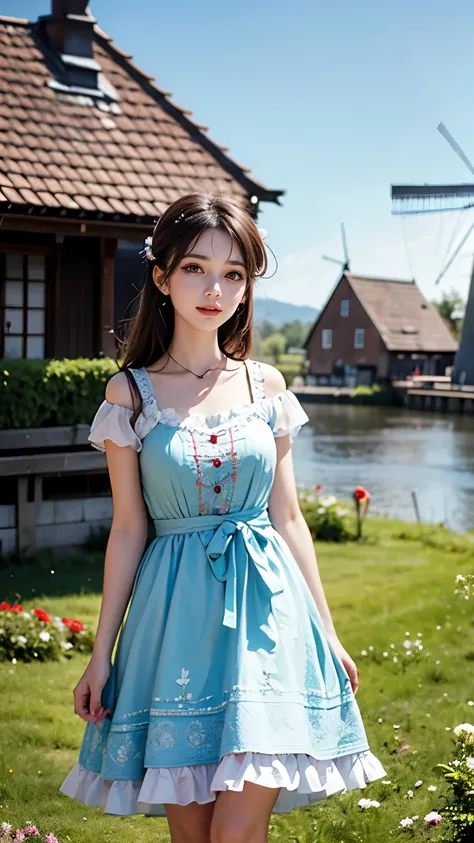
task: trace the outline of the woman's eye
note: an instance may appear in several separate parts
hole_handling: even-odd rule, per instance
[[[238,271],[232,271],[227,275],[233,275],[238,277],[231,279],[236,281],[243,280],[243,274]]]
[[[198,274],[192,271],[193,270],[197,269],[197,270],[201,271],[201,267],[198,265],[194,264],[190,264],[185,266],[184,265],[184,269],[192,274]]]

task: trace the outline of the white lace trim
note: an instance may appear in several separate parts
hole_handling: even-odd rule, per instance
[[[216,792],[225,790],[242,791],[246,780],[262,786],[281,789],[273,813],[284,813],[335,794],[365,788],[367,784],[387,775],[381,763],[370,750],[333,759],[321,760],[306,754],[267,754],[248,751],[224,756],[218,764],[199,765],[165,768],[148,768],[142,780],[122,780],[106,783],[101,775],[76,764],[60,787],[61,792],[88,806],[103,806],[105,813],[124,815],[139,814],[165,816],[164,804],[186,805],[193,801],[202,804],[214,801]]]

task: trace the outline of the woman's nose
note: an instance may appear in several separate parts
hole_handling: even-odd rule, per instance
[[[215,296],[220,297],[222,294],[221,290],[220,285],[217,279],[214,281],[210,281],[205,290],[204,293],[207,296]]]

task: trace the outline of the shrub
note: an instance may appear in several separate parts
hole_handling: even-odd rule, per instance
[[[0,661],[23,662],[59,660],[64,657],[69,658],[76,652],[85,653],[92,651],[94,638],[91,630],[75,619],[51,617],[43,610],[38,608],[26,613],[20,604],[11,605],[3,601],[0,605]]]
[[[447,806],[443,810],[443,814],[451,825],[453,843],[468,843],[474,839],[474,726],[468,723],[457,726],[454,730],[455,739],[454,759],[447,764],[438,764],[437,768],[441,770],[445,779],[448,783],[451,791]]]
[[[305,491],[300,492],[300,506],[311,533],[313,540],[337,542],[345,542],[354,538],[346,526],[345,520],[349,512],[332,496],[324,496],[319,494],[319,486],[313,492]]]

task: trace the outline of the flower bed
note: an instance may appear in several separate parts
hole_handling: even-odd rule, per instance
[[[92,651],[94,637],[91,630],[84,626],[81,621],[65,617],[51,616],[41,608],[36,608],[27,613],[20,604],[11,605],[4,601],[0,605],[0,661],[9,661],[14,664],[18,661],[24,662],[58,660],[65,657],[70,658],[77,652],[86,653]]]
[[[37,827],[30,822],[26,822],[25,827],[14,829],[12,825],[3,821],[0,825],[0,839],[1,843],[21,843],[29,838],[33,838],[37,839],[43,843],[59,843],[57,838],[53,833],[42,834]]]

